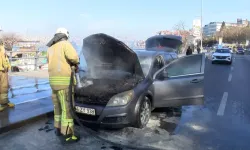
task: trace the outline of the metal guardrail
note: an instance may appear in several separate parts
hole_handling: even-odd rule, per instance
[[[7,55],[8,53],[10,63],[12,67],[13,68],[9,71],[12,72],[13,72],[14,69],[13,66],[19,67],[17,66],[30,66],[28,65],[34,66],[34,69],[35,71],[38,70],[39,65],[41,65],[44,63],[39,63],[39,59],[47,58],[43,56],[39,56],[39,52],[42,52],[40,51],[20,51],[22,52],[18,51],[6,51]],[[18,60],[34,60],[34,63],[30,63],[22,64],[13,65],[14,62]],[[34,54],[34,56],[29,57],[25,57],[19,58],[13,57],[13,54],[17,54],[15,53],[20,54]]]

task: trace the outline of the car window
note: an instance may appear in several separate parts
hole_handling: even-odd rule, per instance
[[[173,60],[174,59],[170,56],[172,55],[166,54],[165,57],[166,64],[167,64]]]
[[[162,57],[158,56],[160,57],[158,57],[154,60],[151,73],[152,73],[152,76],[154,74],[163,67],[164,67],[164,61],[163,63],[164,59],[163,61]]]
[[[178,60],[169,65],[166,69],[167,72],[169,77],[185,75],[199,73],[201,73],[202,61],[202,55],[194,55],[190,56],[181,58]]]
[[[175,59],[177,58],[177,54],[171,54],[172,58]]]
[[[228,49],[218,49],[214,52],[219,53],[230,53],[230,50]]]
[[[138,57],[140,64],[142,68],[142,70],[145,76],[147,76],[149,72],[150,68],[152,64],[153,59],[152,58],[152,57],[145,56],[141,55],[138,55]]]

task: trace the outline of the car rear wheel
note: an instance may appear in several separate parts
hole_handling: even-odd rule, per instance
[[[152,106],[150,101],[148,97],[144,97],[144,98],[141,102],[139,107],[139,111],[136,112],[138,112],[137,115],[137,119],[135,125],[135,127],[140,128],[144,128],[147,124],[151,116],[151,108]]]

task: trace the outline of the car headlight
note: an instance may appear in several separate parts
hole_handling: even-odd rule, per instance
[[[122,106],[127,104],[133,99],[134,95],[134,91],[132,90],[128,91],[125,92],[121,93],[120,93],[112,97],[109,101],[107,105],[108,106]]]

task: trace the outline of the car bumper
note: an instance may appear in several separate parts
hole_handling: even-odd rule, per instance
[[[215,62],[231,62],[232,60],[232,58],[222,58],[224,59],[213,58],[212,61]]]
[[[244,54],[244,51],[238,51],[237,54]]]
[[[79,118],[81,122],[89,123],[94,124],[98,124],[102,127],[106,127],[119,128],[129,126],[132,124],[135,119],[134,108],[135,107],[131,106],[133,104],[129,104],[124,106],[111,107],[105,106],[89,105],[87,104],[75,103],[75,105],[80,107],[96,109],[95,110],[96,115],[94,116],[76,112],[76,114]]]

